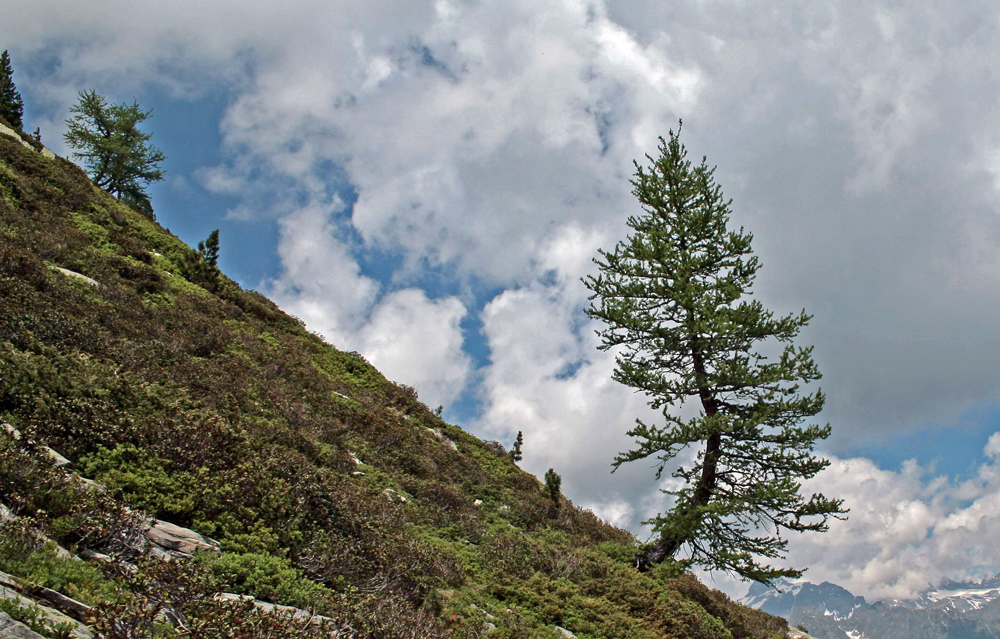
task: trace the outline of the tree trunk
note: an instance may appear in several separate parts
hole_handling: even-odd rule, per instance
[[[662,536],[657,542],[647,547],[636,556],[635,561],[635,567],[641,572],[646,572],[654,565],[663,562],[667,557],[671,557],[680,549],[681,542],[676,539]]]
[[[714,493],[717,480],[717,469],[721,448],[721,431],[715,430],[710,433],[707,439],[702,472],[689,508],[696,509],[708,503]],[[641,572],[646,572],[654,565],[662,562],[669,557],[673,557],[687,539],[674,536],[662,536],[656,543],[645,548],[635,559],[635,566]],[[697,339],[692,337],[692,354],[694,369],[701,383],[697,390],[707,417],[714,417],[718,412],[718,406],[710,388],[704,384],[706,373],[703,357],[697,347]]]

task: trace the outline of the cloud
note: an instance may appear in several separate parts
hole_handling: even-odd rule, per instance
[[[358,349],[389,378],[401,380],[419,389],[422,399],[431,406],[449,404],[457,398],[470,381],[471,359],[462,350],[463,342],[460,322],[468,311],[457,298],[451,297],[438,300],[429,300],[424,292],[418,289],[405,289],[390,294],[383,298],[373,312],[369,321],[359,332]]]
[[[346,182],[357,192],[350,223],[364,245],[400,255],[397,282],[416,281],[427,268],[441,268],[457,280],[504,288],[530,285],[540,253],[568,223],[607,239],[622,236],[624,215],[635,211],[627,181],[632,165],[682,115],[691,152],[719,165],[719,180],[735,203],[734,221],[753,231],[764,264],[757,293],[771,307],[816,313],[806,338],[816,345],[838,452],[847,452],[856,438],[877,437],[918,423],[947,425],[972,406],[1000,401],[989,374],[1000,353],[989,319],[1000,313],[1000,218],[996,211],[997,87],[987,82],[1000,34],[987,2],[942,10],[930,2],[901,9],[887,5],[816,4],[779,8],[740,3],[676,2],[667,17],[657,3],[516,2],[499,5],[441,0],[397,7],[376,3],[328,4],[302,1],[275,13],[272,5],[191,2],[150,7],[126,3],[17,3],[0,33],[11,46],[57,60],[31,79],[32,91],[65,109],[80,86],[97,83],[130,92],[149,84],[192,96],[222,85],[232,96],[222,124],[226,162],[203,171],[204,185],[220,193],[245,195],[231,219],[289,215],[270,200],[329,199]],[[57,115],[45,129],[58,150],[59,121]],[[488,299],[464,300],[476,312]]]
[[[312,329],[343,350],[358,350],[391,379],[418,388],[424,401],[432,405],[451,403],[468,384],[471,368],[470,358],[462,351],[463,337],[460,323],[467,311],[463,304],[454,296],[432,301],[419,289],[398,290],[379,297],[380,284],[361,273],[351,247],[342,237],[344,232],[332,216],[342,210],[342,204],[335,201],[324,206],[316,204],[304,207],[281,218],[278,251],[283,269],[281,276],[266,283],[265,292],[287,311],[299,317]]]
[[[372,278],[362,275],[349,247],[338,235],[339,229],[329,217],[343,206],[333,201],[329,205],[314,204],[300,209],[283,218],[280,224],[278,251],[283,270],[281,276],[266,283],[264,292],[288,312],[299,317],[312,329],[322,334],[333,344],[352,351],[353,337],[362,327],[379,291],[380,285]]]
[[[519,430],[524,434],[522,467],[539,476],[552,467],[563,476],[563,492],[617,525],[639,530],[638,523],[663,509],[664,501],[649,465],[641,462],[626,465],[611,475],[613,457],[629,448],[632,442],[625,434],[637,417],[656,419],[646,405],[646,398],[611,380],[615,355],[598,351],[594,322],[581,322],[580,307],[588,292],[578,280],[566,277],[563,268],[574,269],[579,258],[568,239],[581,240],[576,229],[566,228],[549,246],[538,267],[550,276],[548,285],[536,282],[526,287],[504,291],[485,306],[481,317],[491,356],[482,381],[482,414],[473,425],[475,430],[500,441],[511,441]]]
[[[790,538],[789,561],[791,565],[809,567],[805,578],[813,582],[832,581],[872,600],[884,598],[911,598],[943,579],[981,578],[988,575],[1000,562],[1000,551],[994,542],[1000,532],[1000,468],[994,454],[980,469],[977,478],[960,483],[931,473],[911,460],[897,472],[883,470],[865,458],[832,458],[830,467],[804,486],[804,491],[816,491],[843,498],[851,511],[846,521],[832,521],[828,533],[797,536]],[[1000,435],[995,434],[985,449],[991,454]]]

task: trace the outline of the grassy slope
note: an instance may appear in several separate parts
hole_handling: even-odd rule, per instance
[[[560,637],[556,624],[586,638],[774,637],[783,632],[783,621],[736,605],[687,576],[641,575],[629,566],[635,539],[565,501],[556,509],[534,477],[518,469],[498,445],[484,442],[437,418],[409,388],[388,381],[359,355],[333,349],[263,297],[199,266],[194,251],[168,232],[93,187],[79,168],[62,159],[48,160],[0,136],[0,417],[75,461],[80,473],[106,483],[115,499],[220,540],[225,554],[193,562],[213,587],[327,612],[374,636],[477,637],[487,621],[496,626],[492,637]],[[76,508],[31,491],[45,483],[20,471],[10,442],[0,449],[0,498],[63,543],[80,548],[98,543]],[[126,596],[131,582],[109,573],[100,588],[69,584],[80,597],[105,606]],[[0,550],[0,569],[31,572],[36,581],[59,580],[49,571]],[[56,265],[100,281],[99,289],[55,272]],[[438,428],[458,445],[455,452],[431,431]]]

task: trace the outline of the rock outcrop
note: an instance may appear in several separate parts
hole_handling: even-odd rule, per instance
[[[46,639],[41,635],[36,633],[23,624],[14,620],[7,613],[0,612],[0,639]]]
[[[22,138],[18,132],[0,123],[0,134],[7,136],[15,140],[25,147],[34,151],[34,147]],[[51,159],[56,157],[54,153],[45,146],[38,152],[44,157]]]
[[[147,536],[150,543],[148,553],[152,556],[165,559],[191,558],[198,550],[204,550],[218,554],[220,550],[219,542],[199,534],[189,529],[161,520],[154,520],[147,532]]]
[[[32,609],[41,615],[41,620],[50,627],[60,626],[73,628],[70,636],[76,639],[93,639],[94,634],[83,622],[91,613],[90,607],[47,588],[34,587],[26,588],[15,578],[0,571],[0,598],[14,601],[22,608]],[[8,637],[35,637],[39,635],[10,617],[5,615],[9,622],[5,629],[4,619],[0,618],[0,639]],[[25,631],[32,634],[24,634]]]

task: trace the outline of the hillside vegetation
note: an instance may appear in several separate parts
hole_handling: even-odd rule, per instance
[[[495,442],[485,442],[442,420],[418,400],[415,390],[389,381],[358,354],[338,351],[256,292],[243,290],[161,226],[96,188],[77,166],[0,136],[0,419],[21,433],[19,438],[0,428],[0,501],[12,514],[0,532],[0,568],[31,588],[48,587],[92,607],[86,623],[106,637],[518,637],[760,639],[785,636],[785,621],[741,606],[667,566],[642,575],[631,566],[637,540],[563,499],[558,503]],[[165,520],[219,541],[221,552],[198,552],[189,560],[149,560],[144,537],[148,517]],[[215,596],[224,591],[311,611],[330,619],[320,625]],[[71,472],[55,467],[46,445],[72,461]]]

